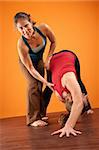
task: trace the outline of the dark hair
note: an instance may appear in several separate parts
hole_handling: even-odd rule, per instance
[[[19,18],[20,19],[21,18],[26,19],[30,22],[31,21],[31,17],[30,14],[28,14],[24,12],[20,12],[16,13],[16,15],[14,17],[14,23],[17,24]],[[37,23],[34,21],[32,21],[33,25],[35,25]]]

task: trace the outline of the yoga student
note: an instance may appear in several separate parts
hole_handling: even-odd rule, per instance
[[[51,55],[49,61],[49,70],[51,71],[52,75],[52,82],[54,85],[54,90],[56,94],[61,101],[65,103],[66,107],[69,112],[68,118],[66,118],[65,117],[65,122],[60,123],[63,125],[64,123],[64,127],[63,127],[59,130],[52,133],[52,135],[60,133],[60,137],[63,137],[65,134],[68,138],[70,134],[73,134],[75,137],[77,134],[81,134],[81,132],[80,131],[76,131],[74,128],[79,117],[82,113],[86,111],[88,113],[94,113],[92,112],[90,104],[88,100],[88,95],[85,87],[82,81],[81,82],[80,71],[80,66],[79,61],[77,57],[72,51],[67,50],[63,50],[57,53]],[[63,122],[64,120],[64,119],[62,120]]]

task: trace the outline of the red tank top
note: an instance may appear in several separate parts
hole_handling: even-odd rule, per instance
[[[60,52],[53,55],[50,62],[50,69],[52,73],[52,81],[54,85],[54,90],[56,90],[62,98],[62,95],[63,91],[69,92],[70,91],[66,88],[63,88],[61,83],[61,79],[64,74],[68,72],[74,72],[77,77],[75,67],[75,56],[72,52],[64,51],[62,52]]]

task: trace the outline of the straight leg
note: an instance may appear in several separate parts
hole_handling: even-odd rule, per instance
[[[80,86],[82,93],[82,94],[86,96],[86,103],[84,103],[84,107],[82,111],[82,113],[89,110],[90,108],[91,110],[91,106],[89,102],[87,94],[88,94],[86,89],[81,79],[80,72],[80,64],[78,59],[76,55],[75,66],[75,67],[78,79],[78,82]]]
[[[33,77],[32,76],[26,68],[22,63],[23,62],[19,61],[20,66],[23,72],[24,73],[27,80],[28,85],[27,90],[27,116],[26,114],[27,121],[27,125],[29,125],[33,122],[37,120],[41,119],[40,112],[41,95],[42,85],[40,82]]]

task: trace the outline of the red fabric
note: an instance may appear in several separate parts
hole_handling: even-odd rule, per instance
[[[52,73],[52,81],[54,85],[54,90],[56,90],[62,98],[62,92],[64,91],[69,92],[67,88],[63,88],[61,84],[61,79],[64,74],[68,72],[74,72],[77,77],[75,67],[75,55],[73,53],[69,52],[62,52],[58,53],[52,56],[50,63],[50,69]]]

